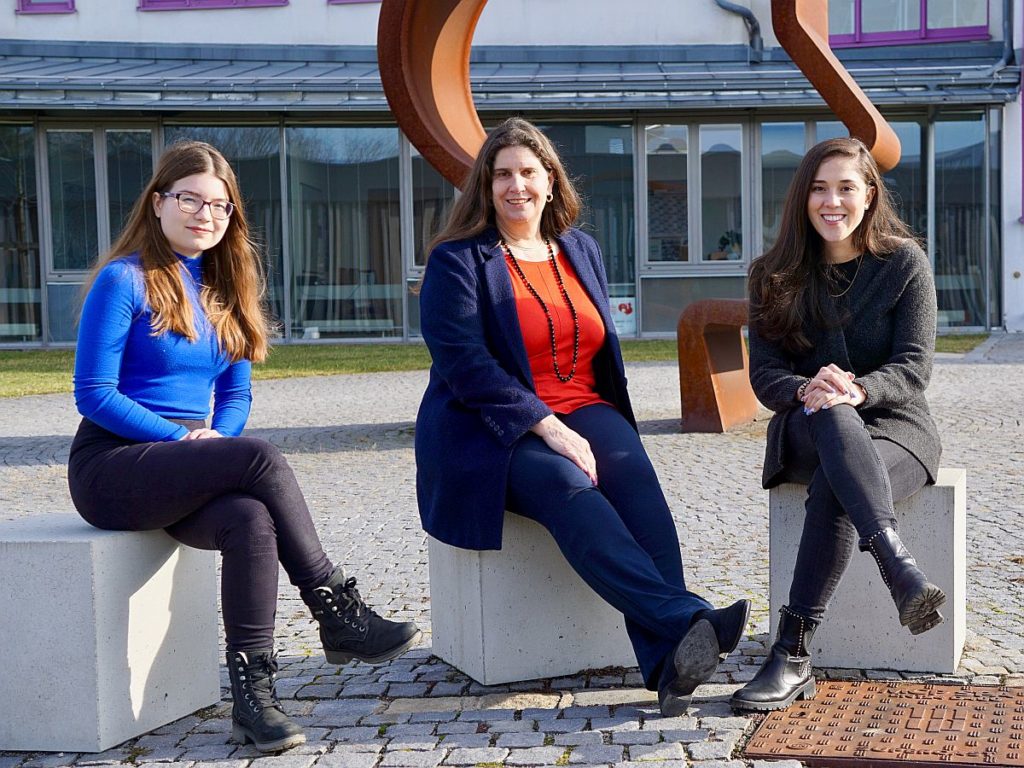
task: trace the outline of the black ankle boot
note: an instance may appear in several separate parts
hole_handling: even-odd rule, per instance
[[[753,679],[733,694],[730,703],[735,709],[763,711],[785,708],[798,698],[812,699],[816,692],[815,681],[811,673],[811,659],[808,649],[813,634],[820,622],[791,612],[786,606],[780,610],[780,619],[776,641],[770,648],[766,659]]]
[[[363,601],[357,589],[355,577],[346,579],[342,570],[338,567],[324,585],[299,593],[319,623],[319,631],[327,662],[334,664],[346,664],[354,658],[369,663],[381,663],[402,654],[417,642],[421,634],[418,628],[412,622],[394,622],[381,617]]]
[[[251,742],[262,752],[277,752],[305,743],[305,736],[301,728],[287,717],[277,699],[274,687],[277,670],[276,655],[270,650],[252,651],[228,651],[227,662],[233,699],[232,718],[232,739],[244,745]]]
[[[658,688],[659,707],[663,717],[673,717],[685,714],[696,687],[711,678],[718,666],[720,649],[715,629],[708,619],[695,616],[686,634],[664,661]]]
[[[907,626],[911,633],[916,635],[934,627],[944,620],[938,609],[946,600],[946,596],[940,588],[930,582],[905,547],[893,528],[884,528],[859,542],[860,551],[869,551],[876,561],[883,579],[891,594],[898,610],[901,625]]]
[[[750,600],[742,599],[725,608],[717,609],[705,609],[698,612],[695,617],[708,620],[714,628],[720,651],[723,658],[734,651],[743,636],[750,614]]]

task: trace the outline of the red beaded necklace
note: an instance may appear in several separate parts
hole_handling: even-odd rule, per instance
[[[566,288],[549,238],[544,238],[548,253],[548,260],[554,273],[560,291],[565,300],[573,321],[573,352],[571,369],[567,376],[562,376],[557,356],[557,341],[555,329],[551,312],[539,293],[528,279],[503,238],[499,242],[506,255],[507,259],[520,279],[527,289],[540,305],[544,313],[549,329],[554,372],[560,382],[567,383],[574,378],[576,371],[579,351],[580,325],[577,311]]]

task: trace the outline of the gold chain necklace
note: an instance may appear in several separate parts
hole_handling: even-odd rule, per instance
[[[859,273],[863,259],[863,254],[857,256],[857,266],[853,276],[845,289],[844,289],[837,294],[834,294],[829,291],[829,296],[832,298],[839,298],[845,296],[851,289]],[[830,264],[829,267],[832,270],[839,271],[835,266]]]

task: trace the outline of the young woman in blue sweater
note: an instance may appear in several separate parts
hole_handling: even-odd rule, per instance
[[[292,470],[278,449],[266,441],[240,436],[250,411],[250,367],[268,354],[268,321],[263,302],[264,284],[258,255],[250,237],[235,174],[223,156],[209,144],[183,141],[167,148],[115,245],[95,266],[81,314],[74,377],[75,399],[83,419],[72,444],[69,461],[69,490],[80,515],[95,527],[116,530],[165,530],[184,545],[222,552],[222,606],[233,700],[233,738],[264,751],[279,751],[304,742],[302,730],[284,714],[273,689],[277,667],[273,641],[279,561],[317,620],[327,661],[341,664],[354,658],[373,663],[393,658],[413,646],[420,634],[415,625],[384,620],[363,602],[354,584],[325,554]]]

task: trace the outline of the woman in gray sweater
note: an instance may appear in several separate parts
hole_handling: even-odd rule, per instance
[[[756,677],[733,695],[732,704],[739,709],[772,710],[815,694],[808,647],[856,545],[873,556],[898,608],[900,623],[918,635],[944,620],[938,610],[946,595],[925,577],[898,537],[894,504],[935,480],[941,447],[924,395],[931,374],[936,324],[936,296],[929,262],[905,224],[897,216],[875,162],[864,145],[856,139],[833,139],[814,146],[804,158],[789,189],[779,239],[750,269],[750,379],[758,400],[776,412],[769,425],[763,479],[766,489],[785,481],[808,483],[806,514],[788,604],[782,608],[777,638]]]

